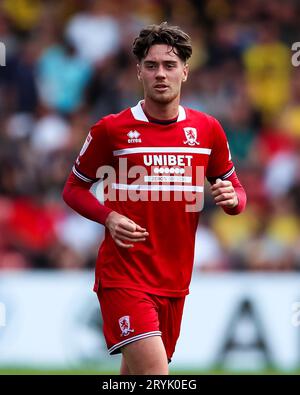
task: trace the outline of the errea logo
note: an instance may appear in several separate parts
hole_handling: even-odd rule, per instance
[[[127,132],[128,139],[128,143],[140,143],[142,142],[141,138],[138,137],[140,137],[140,133],[139,132],[135,130],[131,130],[128,134]]]

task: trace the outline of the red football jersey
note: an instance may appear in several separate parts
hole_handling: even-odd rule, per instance
[[[160,124],[149,122],[139,102],[136,106],[125,110],[118,114],[106,116],[92,127],[73,168],[74,174],[82,180],[91,183],[104,176],[106,205],[117,212],[131,219],[148,231],[149,235],[145,242],[134,243],[134,247],[127,249],[117,247],[108,230],[99,251],[96,267],[96,277],[94,289],[96,292],[99,285],[104,288],[115,287],[138,289],[158,295],[177,297],[188,294],[194,256],[195,235],[203,196],[204,178],[220,178],[225,179],[233,173],[234,169],[225,133],[217,120],[207,114],[180,106],[177,121],[169,124]]]

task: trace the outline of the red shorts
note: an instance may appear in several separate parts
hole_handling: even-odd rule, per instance
[[[121,352],[121,347],[138,340],[153,336],[161,336],[165,347],[168,359],[170,360],[174,352],[176,343],[179,336],[185,297],[174,298],[154,295],[131,289],[109,288],[99,288],[98,294],[103,320],[103,331],[107,346],[110,354],[116,354]]]

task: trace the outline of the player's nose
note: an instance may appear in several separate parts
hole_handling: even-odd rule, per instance
[[[166,77],[165,69],[164,69],[163,65],[159,65],[161,66],[157,67],[157,71],[155,77],[158,79],[162,79]]]

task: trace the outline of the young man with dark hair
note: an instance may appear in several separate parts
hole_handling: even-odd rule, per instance
[[[133,52],[138,60],[137,75],[143,86],[144,98],[134,107],[125,110],[118,114],[106,116],[93,126],[79,155],[64,189],[63,196],[66,203],[85,217],[105,225],[106,236],[98,254],[94,289],[99,299],[103,318],[105,339],[110,353],[122,353],[121,374],[168,374],[168,363],[172,357],[179,334],[184,302],[191,279],[194,251],[195,235],[199,217],[199,203],[192,210],[188,194],[193,194],[194,199],[203,194],[204,176],[212,183],[211,192],[217,205],[230,215],[238,214],[245,208],[246,195],[236,175],[225,134],[218,121],[210,115],[179,106],[181,86],[188,76],[188,60],[193,52],[189,36],[177,27],[163,23],[146,27],[134,41]],[[101,204],[89,190],[92,183],[101,178],[107,173],[107,186],[110,190],[105,204]],[[137,178],[138,173],[143,175]]]

